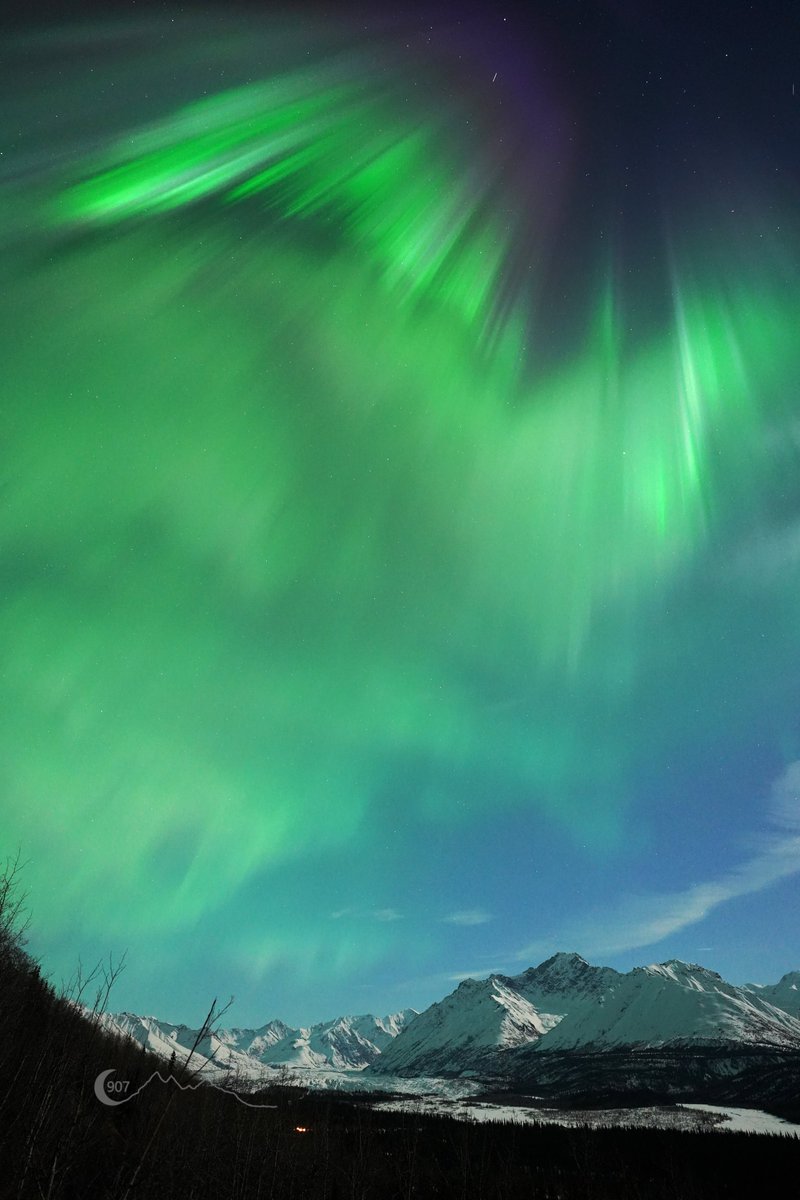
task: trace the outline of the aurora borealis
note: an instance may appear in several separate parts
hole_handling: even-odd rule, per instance
[[[674,955],[743,979],[770,980],[799,964],[800,837],[800,255],[795,100],[780,26],[754,14],[694,14],[693,36],[657,6],[596,3],[572,17],[472,6],[406,11],[392,19],[298,8],[289,15],[131,7],[10,32],[5,48],[0,169],[2,412],[2,848],[27,860],[32,948],[56,979],[110,951],[129,951],[114,1007],[196,1022],[210,995],[236,993],[236,1024],[425,1006],[464,974],[520,969],[560,948],[621,967]]]

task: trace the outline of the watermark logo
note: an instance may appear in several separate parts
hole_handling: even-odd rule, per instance
[[[132,1098],[125,1095],[128,1091],[130,1084],[130,1080],[113,1080],[109,1077],[115,1073],[115,1068],[102,1071],[95,1079],[94,1088],[95,1095],[100,1102],[108,1106],[116,1106],[123,1103]]]
[[[115,1067],[100,1072],[94,1082],[94,1092],[97,1099],[106,1106],[115,1107],[129,1102],[139,1095],[154,1081],[167,1085],[171,1084],[182,1091],[193,1091],[201,1087],[210,1087],[233,1097],[241,1104],[249,1108],[274,1109],[279,1106],[272,1104],[258,1104],[247,1101],[237,1092],[229,1088],[202,1080],[192,1083],[183,1083],[171,1074],[164,1076],[158,1071],[153,1072],[138,1088],[130,1092],[131,1080],[110,1078],[116,1073]]]

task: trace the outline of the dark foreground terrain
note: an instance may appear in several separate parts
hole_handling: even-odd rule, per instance
[[[779,1180],[800,1178],[800,1140],[744,1134],[708,1134],[658,1130],[597,1130],[462,1123],[443,1117],[373,1112],[363,1101],[282,1088],[243,1097],[249,1104],[272,1104],[270,1108],[247,1107],[233,1096],[205,1086],[184,1092],[173,1083],[151,1082],[137,1097],[115,1108],[99,1102],[93,1087],[99,1072],[114,1068],[112,1079],[130,1095],[157,1070],[167,1075],[166,1065],[132,1043],[111,1036],[56,994],[24,951],[10,919],[7,891],[5,917],[0,906],[0,1199],[5,1200],[113,1200],[136,1197],[205,1200],[289,1200],[408,1200],[412,1197],[461,1197],[465,1200],[571,1200],[576,1197],[598,1200],[759,1197]]]
[[[800,1054],[796,1051],[754,1047],[710,1049],[647,1049],[613,1050],[590,1053],[542,1053],[531,1058],[534,1067],[529,1074],[511,1081],[517,1090],[528,1092],[570,1107],[592,1107],[608,1105],[650,1105],[690,1101],[763,1109],[800,1124]]]

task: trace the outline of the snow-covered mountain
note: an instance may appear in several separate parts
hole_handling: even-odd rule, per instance
[[[198,1044],[196,1053],[202,1059],[212,1058],[218,1066],[251,1076],[259,1066],[290,1066],[360,1070],[372,1063],[417,1013],[412,1009],[406,1009],[381,1018],[370,1015],[340,1017],[305,1028],[293,1028],[276,1019],[256,1029],[234,1028],[217,1030]],[[187,1026],[124,1012],[104,1015],[104,1024],[131,1037],[151,1050],[167,1058],[173,1053],[183,1060],[194,1045],[198,1030]]]
[[[499,1053],[549,1040],[553,1031],[569,1012],[594,1013],[621,975],[612,969],[592,966],[576,954],[560,953],[517,976],[494,975],[484,980],[465,979],[452,994],[420,1014],[384,1053],[373,1068],[380,1073],[420,1073],[429,1074],[474,1071],[495,1066]]]
[[[407,1009],[380,1019],[371,1015],[342,1017],[307,1028],[288,1030],[284,1037],[272,1045],[259,1056],[261,1062],[274,1065],[283,1064],[298,1067],[331,1067],[339,1069],[360,1069],[372,1063],[390,1044],[410,1020],[417,1015],[415,1010]]]
[[[559,954],[513,978],[499,975],[481,981],[465,980],[454,992],[416,1017],[372,1066],[372,1072],[415,1075],[490,1072],[531,1074],[534,1056],[554,1052],[594,1052],[603,1050],[662,1049],[724,1050],[729,1049],[800,1050],[800,1017],[778,1004],[785,995],[795,1004],[794,975],[785,976],[781,983],[756,991],[731,985],[714,972],[675,960],[622,973],[590,965],[577,954]]]
[[[548,1018],[540,1015],[531,1003],[512,986],[512,982],[501,975],[484,980],[466,980],[450,995],[418,1015],[384,1051],[375,1067],[382,1073],[415,1073],[437,1075],[470,1069],[478,1070],[497,1049],[505,1050],[540,1038],[548,1029]]]
[[[539,1051],[603,1049],[612,1047],[719,1046],[763,1046],[800,1049],[800,1021],[760,997],[725,982],[718,974],[697,965],[673,960],[662,964],[634,968],[631,972],[617,977],[592,1006],[578,1005],[570,1008]]]
[[[769,985],[748,984],[748,989],[775,1006],[787,1012],[796,1017],[800,1018],[800,971],[786,973],[777,984]]]
[[[546,1023],[548,1034],[568,1015],[595,1013],[605,1002],[605,996],[616,987],[623,976],[612,968],[592,966],[578,954],[558,953],[538,966],[527,970],[510,980],[511,985],[532,1004],[536,1006]]]
[[[257,1030],[247,1029],[220,1030],[202,1039],[195,1048],[195,1060],[199,1066],[204,1059],[212,1059],[221,1068],[231,1071],[238,1069],[247,1073],[248,1065],[260,1063],[271,1046],[283,1039],[291,1031],[283,1022],[273,1021]],[[114,1029],[132,1038],[152,1051],[166,1058],[174,1053],[179,1061],[185,1060],[194,1047],[199,1030],[182,1024],[172,1023],[149,1016],[142,1017],[126,1012],[104,1014],[102,1021],[107,1028]]]
[[[276,1019],[256,1029],[230,1028],[216,1031],[196,1048],[201,1058],[212,1058],[221,1069],[253,1077],[266,1069],[285,1065],[306,1072],[367,1071],[367,1075],[426,1076],[473,1075],[543,1081],[559,1059],[568,1058],[576,1072],[578,1058],[649,1053],[664,1060],[682,1054],[726,1056],[759,1053],[775,1056],[788,1051],[800,1055],[800,972],[790,972],[774,985],[733,986],[708,968],[675,960],[622,972],[590,964],[578,955],[560,953],[516,976],[495,975],[483,980],[466,979],[450,994],[419,1014],[409,1008],[382,1018],[370,1015],[341,1017],[309,1027],[293,1028]],[[165,1057],[185,1058],[194,1044],[196,1029],[122,1012],[104,1017],[104,1021]],[[615,1065],[624,1077],[624,1062]]]

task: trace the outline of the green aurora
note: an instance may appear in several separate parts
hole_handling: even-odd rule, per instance
[[[800,558],[790,547],[800,492],[796,406],[800,289],[791,218],[753,254],[705,244],[700,225],[661,245],[656,319],[638,318],[635,293],[611,250],[585,266],[583,314],[568,353],[546,353],[532,314],[542,310],[536,272],[513,272],[522,225],[535,251],[553,234],[545,206],[514,177],[510,157],[482,159],[486,128],[460,124],[461,100],[434,108],[430,79],[414,104],[399,105],[397,78],[364,76],[357,62],[338,59],[197,99],[0,192],[4,241],[1,333],[4,452],[2,509],[3,847],[23,847],[37,939],[60,971],[75,953],[129,946],[132,1006],[237,982],[257,1019],[255,996],[273,971],[287,973],[299,993],[397,966],[381,997],[400,980],[434,970],[454,932],[441,918],[464,903],[463,881],[448,891],[459,841],[497,821],[530,830],[532,870],[517,894],[520,913],[493,952],[509,960],[538,906],[537,878],[552,853],[571,871],[601,872],[635,890],[661,820],[641,785],[680,756],[742,743],[768,713],[776,765],[799,757],[793,686],[800,664]],[[687,880],[719,856],[732,862],[764,816],[753,797],[733,797],[728,834],[716,823]],[[503,865],[489,845],[480,873],[469,885],[475,903],[497,912]],[[506,185],[515,195],[513,219],[497,207]],[[590,901],[567,887],[566,912]],[[492,954],[475,941],[463,954]]]

